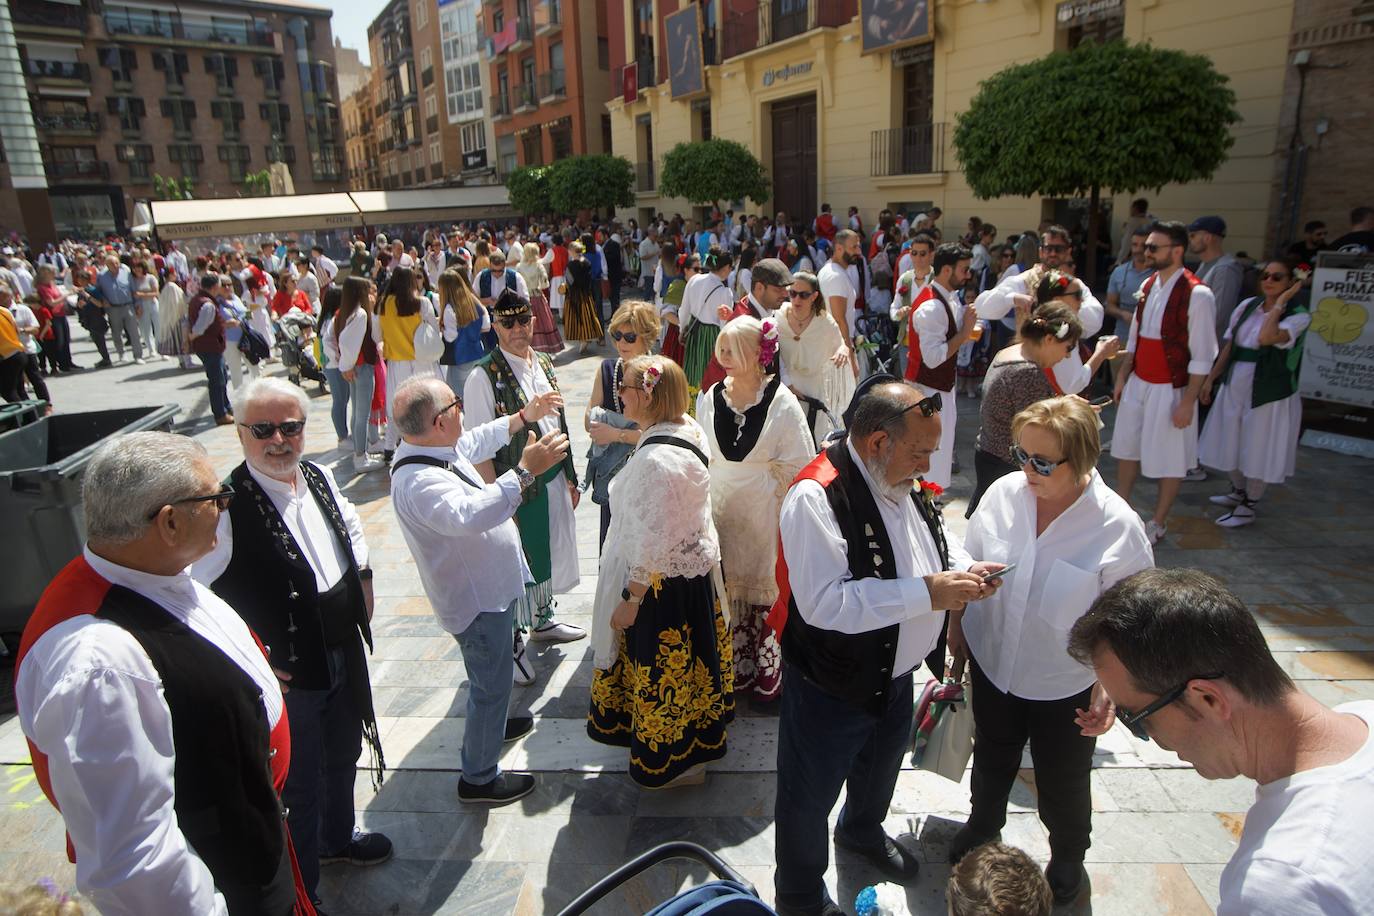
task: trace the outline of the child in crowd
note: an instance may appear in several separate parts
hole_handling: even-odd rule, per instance
[[[950,916],[1050,916],[1053,904],[1051,889],[1040,867],[1021,849],[993,841],[976,848],[963,857],[951,872],[947,887],[947,896]]]

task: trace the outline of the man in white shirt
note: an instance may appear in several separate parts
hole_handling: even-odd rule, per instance
[[[854,340],[857,317],[855,307],[857,291],[849,275],[848,267],[860,254],[860,245],[858,235],[850,230],[843,230],[836,234],[833,256],[820,269],[818,275],[822,296],[831,314],[844,335],[850,358],[857,379],[857,362],[854,358]]]
[[[658,230],[652,226],[647,229],[646,237],[640,242],[638,252],[640,259],[640,280],[642,285],[652,286],[661,251]]]
[[[430,289],[437,289],[439,277],[448,266],[447,258],[441,241],[437,235],[431,237],[426,244],[426,252],[422,259],[422,264]]]
[[[1221,874],[1218,916],[1355,916],[1368,913],[1374,896],[1374,846],[1369,841],[1369,826],[1374,820],[1374,702],[1363,700],[1329,708],[1298,689],[1268,650],[1264,636],[1247,606],[1213,577],[1192,569],[1155,569],[1138,573],[1104,593],[1070,631],[1069,653],[1092,667],[1116,706],[1116,715],[1137,737],[1178,754],[1205,779],[1250,778],[1258,783],[1255,802],[1246,814],[1238,848]]]
[[[215,547],[192,568],[192,575],[234,608],[272,653],[272,661],[291,688],[286,694],[294,763],[282,793],[304,887],[315,900],[322,862],[374,865],[389,860],[394,849],[388,837],[355,829],[354,800],[356,768],[366,738],[374,768],[373,787],[380,787],[384,764],[365,655],[372,645],[370,625],[374,605],[369,554],[360,517],[327,468],[302,459],[310,401],[302,389],[279,378],[259,378],[241,388],[234,409],[244,460],[226,479],[240,499],[219,517]]]
[[[313,245],[311,251],[311,262],[321,290],[327,290],[333,282],[338,272],[338,265],[326,255],[323,247],[319,245]]]
[[[402,441],[392,462],[392,505],[438,621],[459,643],[469,684],[458,793],[463,803],[500,805],[513,801],[534,790],[534,776],[500,771],[498,760],[503,742],[518,739],[533,729],[532,717],[507,717],[513,681],[511,643],[514,613],[531,575],[513,517],[538,476],[560,463],[568,449],[567,435],[550,431],[537,440],[531,431],[522,446],[520,463],[485,484],[474,463],[488,463],[498,450],[509,447],[513,435],[561,408],[562,396],[550,391],[531,397],[521,413],[501,417],[463,433],[462,402],[442,380],[413,376],[396,391],[393,421],[400,426]]]
[[[482,304],[490,308],[506,289],[510,289],[525,299],[529,299],[528,286],[523,276],[517,271],[506,266],[506,255],[494,248],[489,255],[489,267],[482,270],[473,281],[472,285]]]
[[[935,246],[934,238],[924,233],[918,233],[898,261],[899,271],[895,285],[895,292],[890,306],[889,315],[898,326],[897,371],[904,376],[908,364],[910,343],[913,332],[909,320],[915,301],[934,276],[932,265]]]
[[[20,723],[29,742],[40,787],[61,813],[74,857],[77,887],[100,912],[112,916],[155,914],[291,913],[306,894],[293,878],[285,815],[277,794],[292,762],[282,690],[262,647],[232,608],[188,575],[188,567],[214,547],[218,519],[235,494],[220,485],[205,449],[191,439],[162,432],[137,432],[108,440],[86,466],[82,492],[87,545],[51,582],[25,628],[16,663],[15,696]]]
[[[941,438],[941,415],[935,403],[910,384],[889,379],[860,390],[848,421],[849,432],[803,470],[785,497],[781,512],[780,595],[768,622],[781,632],[784,678],[778,740],[776,820],[776,912],[828,916],[844,913],[831,899],[823,882],[829,859],[828,815],[844,785],[847,799],[835,830],[835,845],[858,853],[890,880],[911,883],[920,867],[914,853],[896,844],[883,830],[902,757],[910,748],[914,699],[912,673],[936,644],[944,626],[944,611],[992,593],[996,586],[982,583],[981,575],[1001,565],[973,563],[918,484]]]
[[[934,251],[932,281],[915,297],[911,321],[912,335],[906,378],[915,382],[928,397],[939,395],[944,407],[941,442],[931,461],[927,478],[941,488],[949,488],[952,479],[957,413],[955,402],[956,362],[959,348],[972,338],[978,317],[974,310],[965,306],[955,293],[966,283],[971,255],[968,249],[956,243],[944,243]]]

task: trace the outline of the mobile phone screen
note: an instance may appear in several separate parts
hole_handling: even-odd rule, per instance
[[[1005,576],[1016,568],[1018,564],[1011,564],[999,570],[985,574],[982,578],[983,583],[995,581]]]

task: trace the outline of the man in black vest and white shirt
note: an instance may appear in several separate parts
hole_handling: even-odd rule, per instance
[[[849,432],[799,473],[781,506],[780,597],[769,620],[780,632],[785,665],[779,728],[776,821],[776,906],[778,913],[830,916],[844,912],[830,899],[823,880],[829,859],[827,817],[844,785],[848,794],[836,828],[835,844],[860,854],[890,879],[909,884],[917,875],[918,861],[882,831],[903,754],[911,745],[914,697],[912,672],[937,643],[947,611],[992,593],[981,577],[1002,564],[974,562],[944,525],[920,481],[942,436],[939,402],[909,383],[875,375],[875,383],[861,386],[848,417]]]
[[[230,510],[219,518],[216,547],[191,570],[239,613],[269,649],[271,663],[286,683],[293,763],[282,795],[306,890],[315,898],[321,863],[379,864],[392,857],[392,843],[383,835],[354,829],[354,789],[356,766],[366,736],[375,768],[374,785],[380,785],[383,763],[365,656],[371,648],[372,578],[361,520],[326,468],[302,460],[309,401],[302,389],[279,378],[262,378],[243,387],[235,408],[245,460],[228,477],[237,497]]]

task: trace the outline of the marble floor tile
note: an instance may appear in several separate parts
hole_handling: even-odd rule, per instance
[[[1160,863],[1225,863],[1236,848],[1236,836],[1219,815],[1199,816],[1195,813],[1102,812],[1094,814],[1092,845],[1086,856],[1089,862]]]

